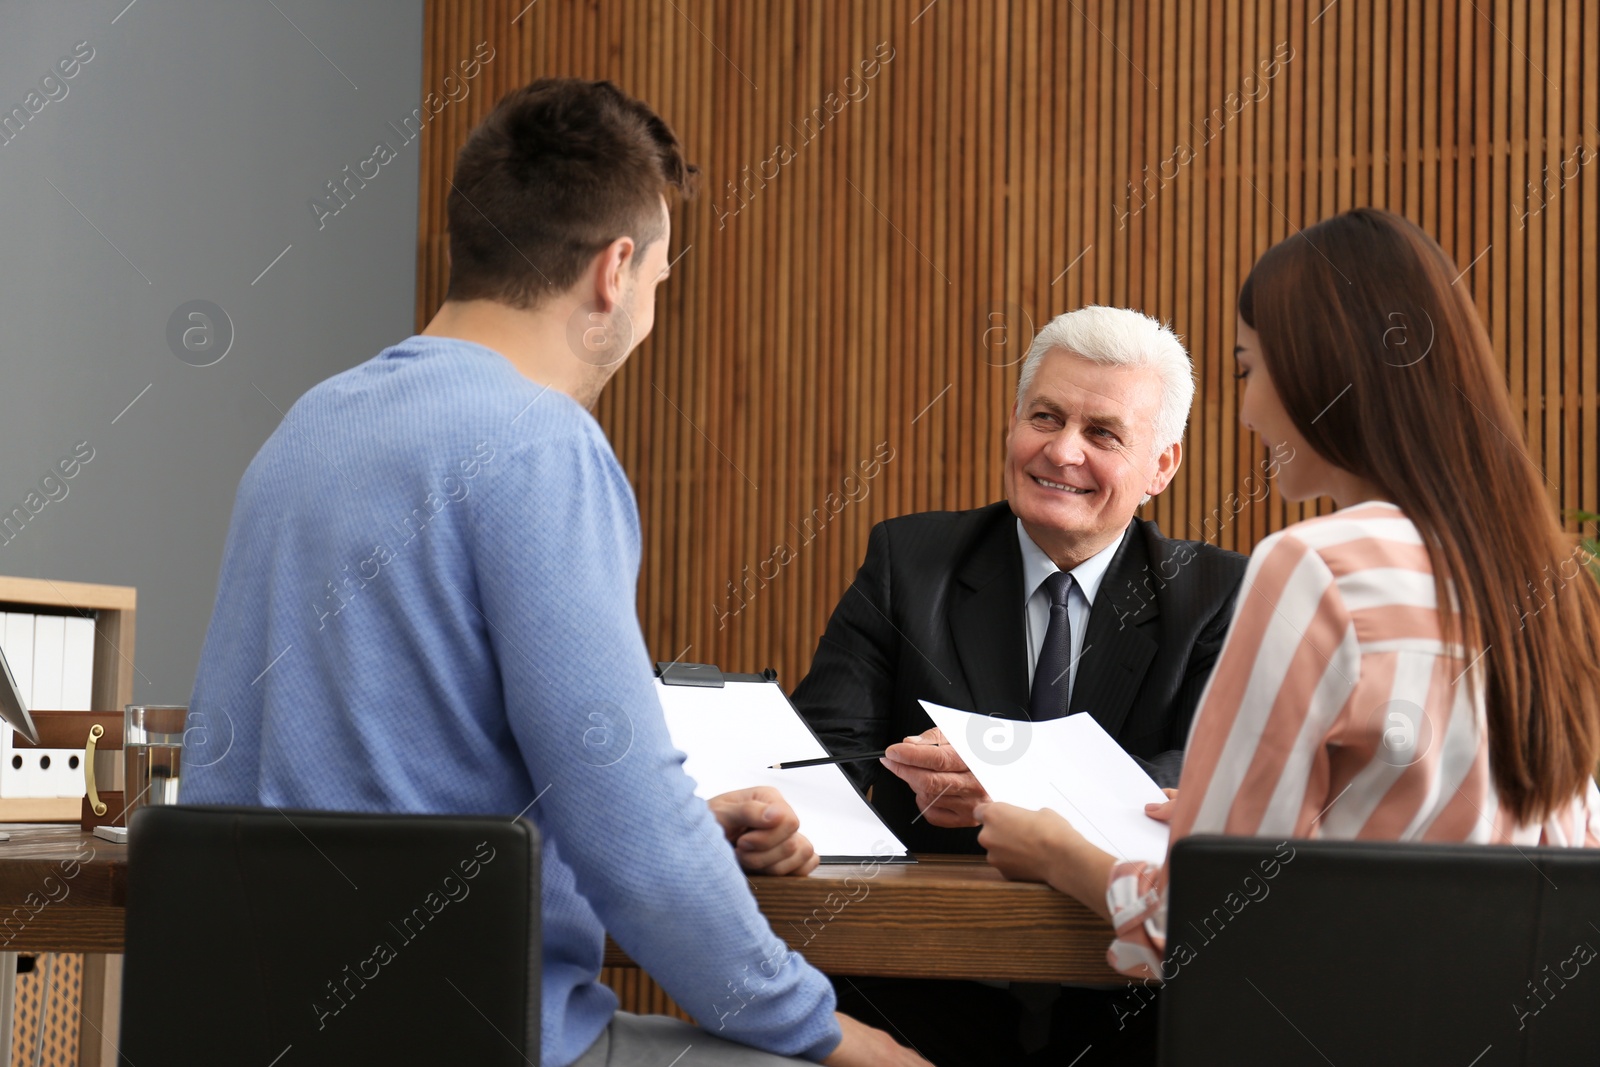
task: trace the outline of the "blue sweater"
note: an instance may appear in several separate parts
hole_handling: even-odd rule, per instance
[[[592,1044],[617,1008],[615,995],[597,981],[606,931],[711,1033],[770,1051],[821,1060],[840,1040],[829,981],[777,938],[755,905],[724,835],[685,773],[664,725],[634,604],[641,536],[632,490],[597,422],[566,394],[531,383],[494,351],[467,342],[416,336],[313,388],[298,401],[252,462],[240,484],[191,708],[208,726],[191,734],[182,787],[183,801],[374,812],[530,814],[543,834],[542,1062],[565,1067]]]

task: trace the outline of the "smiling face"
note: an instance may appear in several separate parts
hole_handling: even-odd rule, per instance
[[[1005,486],[1010,505],[1033,540],[1064,570],[1097,553],[1122,535],[1145,495],[1156,495],[1167,487],[1181,462],[1181,443],[1159,447],[1153,432],[1163,390],[1155,368],[1101,365],[1058,347],[1041,357],[1027,392],[1015,409],[1007,438]]]

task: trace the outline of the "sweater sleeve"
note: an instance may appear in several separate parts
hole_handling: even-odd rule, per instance
[[[1283,531],[1258,544],[1243,580],[1233,621],[1196,715],[1171,820],[1171,842],[1193,833],[1311,836],[1326,805],[1328,757],[1320,738],[1346,707],[1361,675],[1361,661],[1350,615],[1329,568],[1306,543]],[[1167,867],[1135,861],[1116,864],[1111,871],[1106,896],[1116,937],[1108,953],[1108,961],[1122,973],[1147,979],[1159,978],[1167,946]]]
[[[635,597],[640,549],[638,516],[630,485],[597,428],[581,427],[512,447],[475,496],[471,532],[482,621],[499,667],[507,717],[539,798],[530,813],[575,875],[579,890],[616,942],[710,1033],[772,1052],[821,1060],[841,1039],[830,982],[776,936],[757,908],[731,849],[704,801],[698,798],[666,730],[637,616]]]

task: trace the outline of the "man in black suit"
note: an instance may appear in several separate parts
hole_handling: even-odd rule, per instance
[[[839,754],[874,751],[932,728],[918,699],[1009,719],[1029,719],[1030,668],[1023,603],[1024,568],[1014,511],[1003,501],[970,511],[922,513],[889,520],[872,529],[865,561],[827,626],[810,671],[794,695],[794,703],[829,748]],[[1244,557],[1211,546],[1164,537],[1155,523],[1134,518],[1114,545],[1096,593],[1073,675],[1068,713],[1088,712],[1164,786],[1176,786],[1190,722],[1231,618],[1232,603],[1244,570]],[[914,770],[955,771],[959,758],[952,752],[927,753],[939,763],[910,764],[903,777],[875,764],[846,765],[869,770],[862,784],[872,786],[874,806],[913,852],[977,852],[975,823],[950,812],[951,789],[933,807],[917,801],[917,785],[936,795],[950,780],[918,777]],[[964,808],[968,813],[980,787],[962,782]],[[921,755],[916,746],[900,744],[909,762]]]
[[[892,519],[873,528],[865,561],[831,617],[808,673],[793,694],[793,703],[835,755],[888,749],[882,764],[849,764],[886,822],[914,852],[979,852],[972,808],[988,797],[918,704],[919,699],[1014,721],[1088,712],[1164,786],[1176,786],[1191,719],[1228,627],[1246,562],[1243,556],[1196,542],[1169,539],[1151,522],[1135,518],[1137,507],[1166,488],[1178,468],[1193,382],[1189,357],[1171,330],[1135,311],[1092,306],[1059,316],[1038,333],[1024,364],[1007,437],[1004,501],[966,512],[925,513]],[[897,1026],[937,1064],[1008,1062],[1005,1043],[1029,1013],[1015,996],[967,983],[874,983],[876,1007]],[[1080,1029],[1087,1010],[1093,1025],[1116,1018],[1102,998],[1069,996],[1073,1008],[1057,1028]],[[837,981],[842,999],[857,999],[863,985]],[[985,731],[1001,749],[1015,731]]]

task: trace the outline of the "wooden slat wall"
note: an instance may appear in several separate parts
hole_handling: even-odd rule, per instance
[[[447,271],[443,207],[454,151],[500,93],[543,74],[607,78],[651,103],[674,127],[705,174],[702,195],[675,212],[674,277],[663,289],[655,332],[610,385],[598,412],[638,493],[645,540],[639,611],[652,654],[750,670],[773,666],[790,686],[804,673],[820,630],[859,562],[871,523],[913,510],[969,508],[1001,497],[1002,438],[1028,324],[1093,301],[1133,306],[1171,321],[1192,349],[1199,385],[1181,473],[1149,510],[1165,530],[1246,551],[1265,534],[1316,510],[1270,498],[1234,509],[1261,477],[1262,446],[1239,428],[1231,358],[1236,290],[1258,254],[1304,225],[1363,203],[1389,207],[1424,225],[1454,258],[1491,334],[1556,505],[1597,510],[1600,263],[1600,12],[1579,0],[1145,0],[872,0],[434,0],[428,5],[423,92],[443,92],[443,76],[485,40],[497,50],[465,101],[448,106],[423,132],[418,325],[441,303]],[[896,455],[868,482],[857,474],[881,443]],[[893,58],[862,80],[877,48]],[[795,155],[772,176],[777,145]]]

